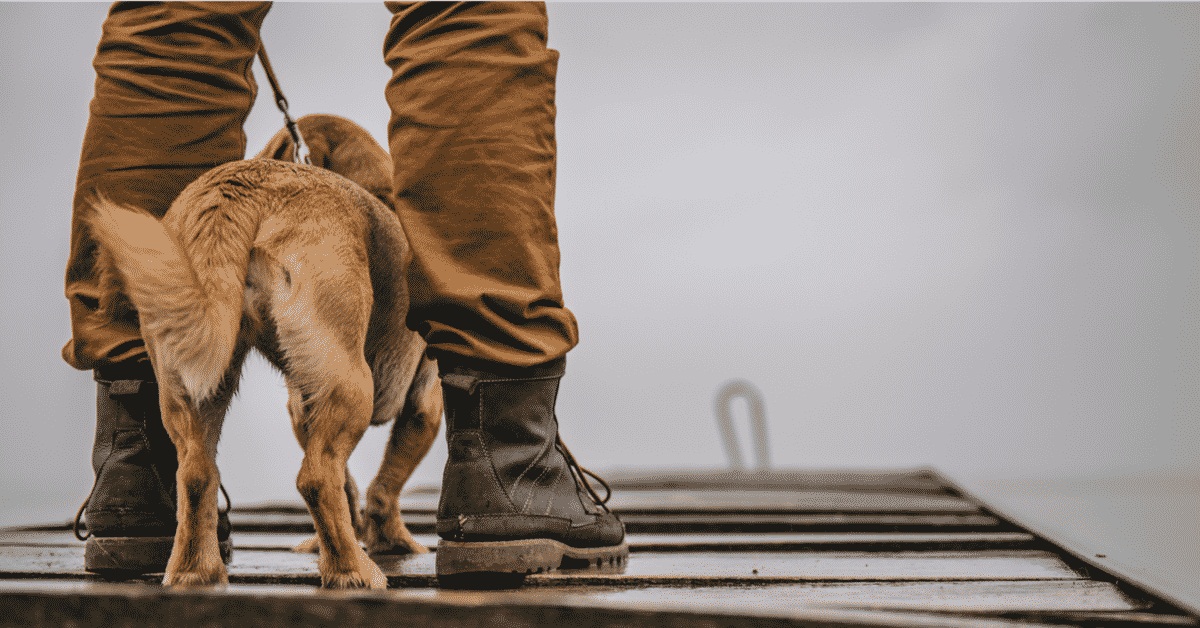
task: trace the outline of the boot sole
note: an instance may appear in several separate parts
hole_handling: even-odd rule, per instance
[[[592,569],[615,572],[622,571],[628,559],[628,544],[595,548],[576,548],[551,539],[530,539],[526,540],[486,542],[461,542],[440,540],[436,552],[436,573],[441,586],[447,588],[514,588],[520,586],[526,575],[564,569]]]
[[[90,572],[113,576],[130,576],[151,573],[164,573],[174,542],[174,537],[89,537],[85,546],[84,569]],[[232,541],[228,539],[219,542],[219,550],[223,562],[229,564],[232,554]]]

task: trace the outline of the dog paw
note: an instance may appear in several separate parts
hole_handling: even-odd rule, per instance
[[[409,534],[399,538],[388,538],[381,536],[368,536],[366,543],[366,549],[369,554],[386,554],[390,555],[423,554],[430,552],[429,548],[414,539]]]
[[[167,587],[180,588],[215,586],[228,585],[228,574],[223,564],[220,569],[201,571],[178,571],[168,570],[164,576],[163,585]]]
[[[388,584],[386,576],[378,565],[364,554],[364,559],[366,562],[367,568],[370,574],[370,589],[382,590],[387,588]]]
[[[428,548],[415,540],[401,519],[397,510],[382,515],[366,516],[365,532],[362,537],[368,553],[375,554],[422,554],[430,552]]]
[[[313,536],[303,541],[295,546],[291,551],[298,553],[319,553],[319,541],[317,537]]]
[[[387,588],[387,579],[378,565],[363,553],[360,557],[358,570],[346,572],[323,573],[321,577],[322,587],[330,589],[363,589],[382,590]]]

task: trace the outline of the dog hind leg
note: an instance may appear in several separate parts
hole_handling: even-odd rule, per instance
[[[372,420],[375,387],[364,349],[374,299],[364,250],[355,248],[354,224],[338,225],[336,207],[322,207],[322,211],[335,215],[326,223],[300,222],[299,234],[282,247],[262,253],[263,262],[250,273],[264,292],[258,301],[263,319],[272,323],[270,337],[259,341],[282,371],[289,388],[288,407],[296,437],[304,453],[296,485],[312,516],[319,547],[318,567],[324,588],[386,588],[388,579],[358,544],[346,492],[347,461]]]
[[[215,394],[197,406],[188,397],[176,373],[168,372],[159,374],[160,402],[164,426],[177,450],[179,467],[176,474],[177,496],[177,527],[172,550],[163,581],[164,585],[183,587],[229,583],[226,568],[220,556],[217,533],[218,521],[217,495],[220,479],[216,461],[217,444],[225,415],[236,386],[236,379],[245,351],[244,347],[237,351],[233,364]]]
[[[300,268],[291,271],[301,292],[280,292],[273,308],[285,377],[289,387],[289,409],[296,438],[305,453],[297,479],[297,488],[311,513],[319,547],[318,567],[324,588],[386,588],[386,577],[357,543],[347,492],[347,460],[370,424],[373,409],[374,387],[370,369],[361,348],[364,343],[371,305],[369,290],[355,291],[354,286],[370,285],[351,271],[344,274],[326,269],[322,280],[302,276]],[[321,304],[336,304],[336,308],[323,308]]]
[[[357,376],[333,375],[333,381],[327,382],[321,394],[311,399],[296,431],[305,453],[297,481],[297,487],[312,516],[320,549],[318,564],[323,586],[329,588],[386,588],[386,578],[358,544],[354,533],[346,490],[346,461],[369,423],[371,412],[372,389],[365,360]]]

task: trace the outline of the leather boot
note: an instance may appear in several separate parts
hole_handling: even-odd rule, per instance
[[[628,556],[623,525],[589,484],[584,474],[595,476],[579,467],[560,439],[554,407],[566,360],[560,359],[541,366],[502,373],[477,370],[463,366],[442,369],[449,456],[445,467],[436,529],[441,538],[436,555],[437,573],[443,586],[496,587],[519,585],[525,574],[549,571],[562,567],[623,566]]]
[[[162,424],[156,382],[142,373],[97,374],[97,423],[92,462],[96,478],[90,495],[80,511],[87,523],[87,537],[78,532],[79,515],[76,519],[76,535],[86,542],[84,563],[86,571],[124,575],[163,572],[170,556],[176,524],[176,451]],[[221,557],[228,563],[231,555],[230,526],[227,513],[221,512],[218,523]],[[142,379],[128,378],[140,374]]]

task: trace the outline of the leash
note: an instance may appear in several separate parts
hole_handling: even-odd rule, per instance
[[[283,93],[270,63],[264,46],[260,44],[257,55],[273,92],[276,105],[284,117],[285,125],[293,140],[292,161],[298,163],[311,164],[309,150],[296,123],[289,114],[287,100]]]

